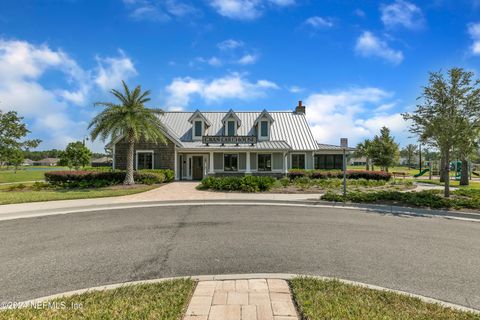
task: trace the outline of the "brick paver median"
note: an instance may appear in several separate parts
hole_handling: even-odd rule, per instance
[[[277,279],[244,279],[238,280],[200,281],[196,288],[187,310],[184,320],[297,320],[299,319],[295,308],[292,299],[288,285],[285,280]]]

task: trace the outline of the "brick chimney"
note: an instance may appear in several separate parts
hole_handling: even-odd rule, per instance
[[[303,104],[302,106],[302,102],[301,99],[298,103],[298,106],[296,106],[294,113],[301,114],[305,114],[306,110],[306,108]]]

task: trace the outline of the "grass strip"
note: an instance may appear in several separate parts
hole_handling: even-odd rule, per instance
[[[49,301],[51,307],[34,308],[30,307],[0,311],[0,318],[7,320],[20,320],[33,319],[37,320],[62,319],[145,319],[180,320],[186,308],[195,285],[194,281],[190,279],[175,279],[152,284],[134,285],[121,287],[116,289],[103,291],[94,291],[69,297],[56,299]]]
[[[354,285],[343,283],[337,280],[324,280],[307,277],[300,277],[290,281],[291,290],[300,312],[305,319],[312,320],[338,319],[347,320],[367,319],[372,320],[395,320],[399,319],[406,320],[424,320],[428,319],[437,320],[480,320],[480,314],[465,312],[444,307],[438,304],[427,303],[417,298],[391,292],[376,290]]]
[[[158,187],[158,185],[136,185],[132,187],[120,188],[107,187],[103,188],[75,189],[58,189],[34,191],[33,190],[21,191],[10,191],[0,190],[0,204],[8,204],[32,202],[46,201],[61,200],[82,199],[120,196],[134,194],[144,192]]]

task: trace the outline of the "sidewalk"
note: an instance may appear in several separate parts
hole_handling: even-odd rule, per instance
[[[55,211],[80,207],[86,207],[115,205],[133,203],[140,203],[178,201],[185,201],[232,200],[244,200],[248,201],[255,200],[269,201],[267,200],[287,201],[319,200],[322,194],[285,194],[263,193],[246,193],[224,192],[201,191],[196,189],[198,182],[174,182],[146,192],[124,196],[103,198],[52,201],[25,203],[16,204],[0,205],[0,216],[36,211]]]
[[[244,279],[242,280],[202,281],[198,283],[192,298],[189,304],[184,320],[284,320],[299,320],[290,292],[289,287],[286,281],[281,279]]]

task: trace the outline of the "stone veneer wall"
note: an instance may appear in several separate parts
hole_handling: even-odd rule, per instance
[[[135,144],[135,150],[154,150],[154,169],[169,169],[174,170],[175,158],[175,145],[171,141],[167,140],[168,142],[167,144],[155,143],[140,142]],[[125,139],[123,139],[115,145],[115,169],[126,170],[128,144]],[[135,154],[134,156],[134,167],[135,165]]]

